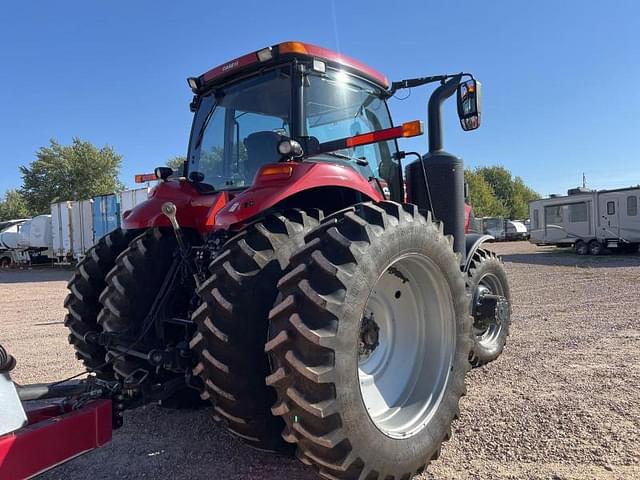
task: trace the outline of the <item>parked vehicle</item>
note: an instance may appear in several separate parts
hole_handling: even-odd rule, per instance
[[[530,242],[541,245],[573,246],[577,254],[584,255],[588,253],[598,256],[605,248],[625,252],[636,252],[640,243],[640,216],[638,210],[640,186],[610,190],[590,191],[581,188],[569,190],[567,196],[556,196],[530,202],[529,207],[531,221]]]
[[[529,236],[528,230],[524,222],[519,221],[515,220],[505,220],[505,239],[509,241],[524,240],[528,240]]]
[[[113,418],[121,422],[124,410],[152,401],[178,406],[211,400],[216,418],[245,443],[259,449],[292,453],[326,478],[409,478],[438,456],[441,445],[449,436],[468,369],[494,360],[503,349],[510,322],[510,295],[504,268],[495,255],[483,247],[486,235],[464,235],[465,221],[463,162],[443,149],[441,109],[445,100],[456,93],[461,128],[472,131],[480,125],[480,84],[470,74],[440,75],[388,83],[384,76],[357,61],[314,45],[286,42],[248,54],[188,80],[194,96],[191,106],[194,113],[187,163],[179,179],[169,167],[158,167],[153,177],[161,180],[147,199],[123,216],[122,225],[101,238],[77,266],[66,302],[70,342],[85,365],[121,393]],[[397,91],[439,81],[428,102],[429,154],[422,156],[398,150],[397,139],[423,134],[419,120],[394,127],[385,101]],[[400,160],[409,155],[418,157],[403,170]],[[406,176],[406,204],[402,180]]]
[[[29,262],[29,255],[27,250],[19,246],[21,241],[20,232],[20,228],[25,222],[29,222],[29,219],[21,219],[2,222],[4,227],[0,232],[0,268],[7,268],[13,265]]]

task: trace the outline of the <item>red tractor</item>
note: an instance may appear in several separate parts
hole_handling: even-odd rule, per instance
[[[346,56],[308,44],[287,41],[240,57],[187,81],[195,94],[190,106],[194,116],[186,163],[179,177],[168,167],[157,168],[154,177],[160,180],[146,202],[125,213],[123,227],[102,238],[80,263],[69,285],[66,322],[78,357],[100,380],[117,386],[115,422],[121,422],[123,410],[152,401],[180,408],[211,400],[215,418],[249,445],[264,450],[293,453],[325,478],[410,478],[438,456],[442,442],[448,440],[468,369],[496,358],[504,346],[510,320],[509,288],[501,262],[481,244],[491,237],[465,234],[463,162],[442,149],[441,105],[456,92],[461,128],[472,131],[480,124],[480,85],[470,74],[440,75],[388,83],[383,75]],[[394,126],[386,102],[398,89],[439,82],[429,101],[429,154],[399,151],[398,139],[422,134],[421,121]],[[403,170],[401,160],[410,154],[417,158]]]

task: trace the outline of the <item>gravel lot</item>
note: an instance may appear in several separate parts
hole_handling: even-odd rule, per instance
[[[510,279],[514,305],[514,323],[507,351],[498,361],[468,375],[468,394],[462,401],[462,417],[454,426],[453,439],[445,445],[442,456],[422,479],[640,479],[640,255],[626,256],[579,257],[565,251],[517,242],[492,246],[503,256]],[[215,426],[206,411],[186,412],[168,411],[152,406],[126,413],[124,428],[115,432],[112,444],[72,461],[42,476],[48,479],[170,478],[175,479],[213,478],[230,479],[312,479],[316,477],[296,461],[252,451]],[[3,314],[0,340],[19,361],[13,376],[17,382],[51,381],[76,373],[81,369],[66,341],[67,332],[62,324],[67,270],[0,271],[0,310]]]

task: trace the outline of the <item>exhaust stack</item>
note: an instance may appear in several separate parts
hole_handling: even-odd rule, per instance
[[[464,262],[466,254],[464,226],[465,217],[464,206],[465,199],[464,192],[464,167],[463,160],[443,150],[442,107],[445,100],[455,93],[462,75],[456,75],[440,85],[431,95],[428,106],[428,114],[429,152],[419,160],[410,163],[406,168],[407,193],[409,201],[417,205],[422,210],[431,211],[434,218],[443,222],[445,234],[454,235],[454,250],[462,255],[461,262]]]

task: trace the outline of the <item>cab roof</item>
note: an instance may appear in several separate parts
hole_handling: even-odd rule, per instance
[[[375,83],[386,90],[389,86],[387,78],[382,74],[360,62],[349,57],[321,47],[306,43],[294,41],[288,41],[258,50],[234,59],[216,67],[197,77],[189,79],[189,83],[196,94],[207,89],[211,86],[226,78],[251,69],[263,64],[267,64],[285,57],[295,57],[309,59],[319,59],[335,66],[342,67]]]

